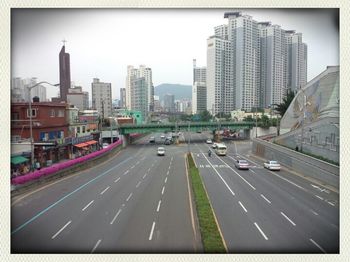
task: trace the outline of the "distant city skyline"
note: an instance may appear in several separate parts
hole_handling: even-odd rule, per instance
[[[90,94],[91,100],[91,85],[93,78],[97,77],[103,82],[110,82],[112,86],[112,98],[120,98],[119,88],[125,88],[128,65],[140,65],[144,64],[152,68],[154,86],[167,83],[191,85],[193,80],[193,72],[192,61],[196,58],[198,66],[206,66],[206,48],[207,38],[212,35],[214,27],[224,23],[224,12],[229,11],[240,11],[244,14],[252,16],[254,20],[261,22],[266,21],[276,24],[287,30],[294,30],[303,34],[303,40],[308,46],[308,81],[315,77],[330,65],[339,65],[339,13],[337,9],[215,9],[56,9],[32,9],[13,9],[11,17],[11,49],[12,53],[11,62],[12,77],[30,78],[37,77],[38,81],[59,82],[59,52],[63,45],[62,40],[66,40],[66,52],[70,54],[71,80]],[[47,86],[47,97],[57,96],[58,88]]]

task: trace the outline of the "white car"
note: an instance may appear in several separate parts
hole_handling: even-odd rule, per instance
[[[165,139],[165,136],[163,135],[160,136],[161,139]]]
[[[211,139],[207,139],[206,142],[208,144],[212,144],[212,140]]]
[[[217,143],[215,141],[212,145],[212,148],[216,149],[215,148],[217,147]]]
[[[165,148],[163,147],[158,147],[157,151],[157,155],[160,156],[164,156],[165,154]]]
[[[155,137],[152,136],[152,138],[151,136],[149,142],[151,143],[155,143]]]
[[[266,168],[270,170],[274,170],[279,171],[281,168],[280,164],[276,161],[272,160],[268,160],[268,161],[264,163],[264,168]]]
[[[103,143],[102,148],[103,146],[103,149],[108,147],[110,145],[107,143]]]

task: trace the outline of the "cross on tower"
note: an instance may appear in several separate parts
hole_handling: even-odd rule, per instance
[[[65,46],[66,41],[67,42],[64,38],[62,41],[64,46]]]

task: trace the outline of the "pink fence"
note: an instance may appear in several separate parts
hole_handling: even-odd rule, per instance
[[[11,179],[11,184],[14,185],[23,184],[40,178],[49,175],[53,174],[57,172],[89,160],[101,155],[105,153],[122,144],[122,140],[118,140],[118,141],[103,149],[75,159],[69,160],[65,162],[61,163],[53,164],[52,166],[43,168],[39,170],[34,171],[22,176],[14,177],[16,178]]]

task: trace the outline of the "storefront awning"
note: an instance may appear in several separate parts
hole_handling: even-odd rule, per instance
[[[85,143],[89,145],[95,144],[98,142],[94,140],[89,141],[85,142]]]
[[[15,157],[11,157],[11,163],[16,165],[17,164],[23,163],[29,161],[29,159],[22,156],[13,156]]]
[[[74,145],[75,147],[79,147],[80,148],[88,146],[88,144],[86,143],[82,143]]]

